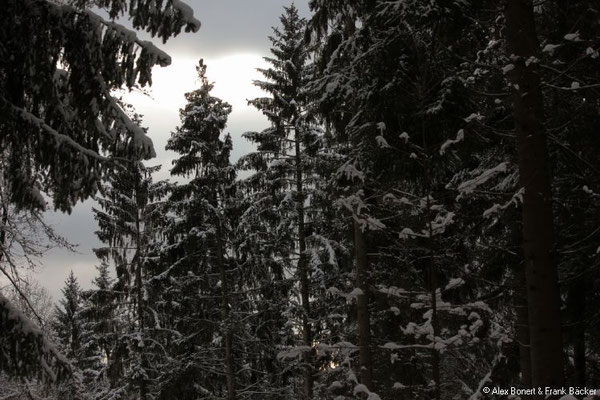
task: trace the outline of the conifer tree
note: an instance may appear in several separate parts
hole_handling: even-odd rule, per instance
[[[169,247],[168,265],[161,276],[163,292],[166,300],[176,294],[177,307],[173,308],[173,302],[165,302],[170,319],[170,325],[181,335],[175,342],[173,353],[175,364],[165,376],[160,398],[169,398],[175,394],[182,399],[198,396],[214,396],[235,400],[239,389],[236,380],[239,367],[235,354],[235,300],[231,298],[232,275],[236,267],[236,258],[231,246],[231,228],[227,215],[234,187],[235,172],[229,161],[232,144],[230,135],[221,136],[231,110],[229,104],[211,95],[213,84],[208,81],[205,64],[201,59],[197,68],[201,87],[186,94],[187,104],[180,112],[181,124],[169,139],[166,149],[176,151],[180,156],[173,161],[172,175],[190,178],[189,182],[175,186],[169,199],[170,207],[176,218],[168,232],[173,244]],[[225,376],[225,383],[217,377]],[[220,363],[224,369],[215,368]]]
[[[154,318],[147,302],[147,282],[150,278],[148,271],[155,242],[159,235],[160,221],[163,217],[161,198],[165,195],[168,185],[164,182],[153,182],[151,175],[161,167],[145,167],[141,161],[134,159],[129,162],[129,167],[114,175],[104,190],[105,197],[96,199],[102,208],[93,210],[99,226],[98,237],[107,246],[95,250],[98,257],[106,262],[111,260],[116,270],[117,280],[114,289],[126,307],[120,309],[125,319],[123,330],[117,341],[120,344],[118,362],[122,362],[122,357],[126,357],[125,369],[126,373],[126,390],[130,392],[135,390],[142,400],[148,398],[152,392],[151,381],[158,372],[157,354],[154,349],[155,341],[151,340],[150,323]]]
[[[84,375],[85,382],[91,391],[99,392],[108,391],[112,387],[118,386],[118,375],[114,368],[120,362],[114,358],[119,354],[116,350],[121,321],[117,317],[118,300],[119,296],[113,289],[114,282],[110,276],[109,263],[102,262],[97,268],[97,275],[92,282],[93,288],[83,291],[81,296],[83,301],[79,314],[81,319],[81,354],[80,367]]]
[[[303,39],[306,21],[299,16],[297,7],[284,7],[284,12],[280,19],[281,27],[273,28],[271,56],[264,59],[270,64],[268,69],[259,69],[266,80],[253,82],[256,86],[268,93],[270,97],[257,98],[249,102],[266,116],[271,123],[270,127],[261,132],[248,132],[243,135],[257,146],[257,151],[240,158],[239,167],[256,172],[244,182],[245,190],[256,200],[251,210],[268,218],[266,225],[272,227],[261,240],[273,243],[269,256],[277,260],[283,270],[292,269],[297,286],[300,309],[294,311],[301,321],[299,328],[302,334],[302,359],[304,372],[302,398],[313,399],[314,376],[316,372],[314,341],[315,337],[314,313],[311,309],[311,282],[314,272],[313,265],[320,257],[312,257],[318,246],[311,250],[311,229],[309,225],[316,219],[315,194],[319,179],[318,170],[320,162],[318,153],[322,142],[321,134],[308,111],[308,101],[305,89],[309,72],[308,59],[309,51]],[[276,210],[276,214],[270,214],[269,208]]]
[[[81,321],[79,313],[81,305],[81,290],[77,279],[72,270],[65,282],[65,285],[61,291],[63,298],[59,300],[59,304],[55,309],[55,316],[53,326],[55,332],[67,357],[73,360],[79,359],[81,348]]]

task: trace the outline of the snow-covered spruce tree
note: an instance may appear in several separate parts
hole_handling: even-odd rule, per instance
[[[122,14],[131,15],[134,29],[144,29],[165,41],[183,30],[196,32],[200,26],[189,7],[179,0],[143,0],[128,3],[124,0],[93,2],[82,0],[57,1],[47,0],[11,0],[4,3],[0,15],[0,57],[3,61],[0,65],[0,147],[3,151],[3,181],[7,186],[8,202],[23,208],[44,208],[45,204],[39,191],[47,192],[58,209],[69,210],[76,201],[84,199],[96,192],[101,180],[114,165],[111,161],[113,148],[120,142],[145,156],[153,155],[151,140],[130,121],[110,93],[115,89],[151,83],[151,69],[155,64],[168,65],[171,59],[150,42],[140,40],[135,34],[113,21]],[[0,306],[1,326],[0,330],[1,342],[7,346],[20,342],[19,363],[13,358],[18,355],[14,350],[3,352],[0,369],[12,375],[49,375],[50,380],[63,379],[68,375],[50,346],[41,346],[45,339],[34,330],[21,331],[30,325],[2,299]],[[107,12],[109,19],[105,20],[92,10],[92,5]],[[46,359],[47,369],[38,361]]]
[[[104,261],[97,268],[97,275],[92,282],[93,288],[81,292],[82,302],[79,313],[81,323],[80,340],[80,355],[78,365],[83,374],[84,382],[90,393],[95,393],[97,397],[101,398],[113,388],[119,386],[120,371],[116,370],[120,363],[116,360],[119,334],[123,327],[119,325],[121,321],[117,318],[118,300],[121,296],[113,290],[115,281],[110,277],[109,264]]]
[[[69,400],[79,400],[87,397],[87,391],[82,384],[82,380],[79,374],[80,363],[82,358],[81,335],[83,322],[80,313],[82,302],[81,293],[81,289],[73,271],[71,271],[61,292],[63,296],[55,307],[54,314],[51,324],[53,335],[57,340],[59,348],[63,354],[67,357],[72,365],[75,378],[61,384],[53,391],[55,396],[62,399]]]
[[[160,232],[161,221],[164,216],[163,204],[161,198],[165,195],[169,185],[165,181],[153,182],[151,175],[161,167],[146,167],[140,160],[132,159],[127,167],[112,176],[103,191],[105,197],[97,199],[101,209],[93,209],[99,228],[96,235],[107,246],[94,250],[101,260],[112,263],[116,270],[117,280],[113,290],[119,294],[120,306],[117,310],[122,328],[117,339],[118,347],[113,350],[114,357],[111,361],[118,365],[123,364],[124,378],[121,388],[117,387],[113,390],[136,394],[142,399],[148,399],[154,389],[152,383],[159,372],[159,351],[155,348],[158,344],[152,337],[154,316],[147,301],[147,293],[148,269],[152,262],[151,255]]]
[[[79,318],[79,312],[81,304],[81,289],[73,271],[71,271],[61,292],[63,297],[59,300],[59,304],[55,308],[55,315],[52,325],[61,347],[64,354],[72,360],[77,360],[80,353],[80,344],[81,322]]]
[[[319,152],[323,144],[322,132],[315,124],[308,109],[309,105],[305,89],[309,74],[308,56],[309,52],[303,38],[306,21],[300,17],[294,5],[284,8],[284,12],[280,19],[281,27],[273,28],[271,57],[264,57],[270,67],[258,70],[264,75],[265,81],[254,81],[255,85],[268,93],[269,97],[257,98],[249,102],[266,116],[271,123],[270,127],[261,132],[248,132],[243,135],[257,146],[257,151],[240,158],[239,167],[255,172],[241,184],[254,201],[245,214],[249,224],[258,223],[266,228],[262,235],[251,239],[263,242],[263,257],[284,273],[278,273],[271,267],[277,281],[293,279],[294,291],[292,296],[277,292],[278,298],[263,300],[281,303],[281,311],[288,309],[286,302],[297,305],[285,312],[297,323],[295,329],[301,333],[301,345],[281,354],[284,359],[291,354],[299,355],[302,361],[303,377],[301,399],[313,399],[315,376],[319,368],[316,364],[314,343],[317,337],[318,319],[311,308],[311,297],[315,294],[311,283],[321,269],[323,248],[331,248],[324,237],[313,235],[315,222],[320,218],[317,205],[322,193],[317,189],[322,178],[319,173],[322,166]],[[289,345],[283,342],[278,345]]]
[[[186,94],[187,104],[180,112],[181,124],[173,133],[165,149],[177,152],[180,156],[173,161],[172,175],[189,178],[188,182],[174,186],[169,201],[169,207],[175,218],[168,232],[172,243],[168,246],[164,271],[154,280],[159,287],[163,306],[162,312],[167,314],[170,328],[178,333],[171,343],[171,361],[161,377],[160,398],[224,398],[232,400],[242,396],[245,388],[237,384],[236,380],[240,367],[236,359],[236,300],[231,297],[232,276],[236,271],[236,258],[231,246],[231,231],[228,215],[231,194],[234,189],[235,171],[229,162],[232,143],[229,135],[221,136],[231,110],[229,104],[211,95],[213,84],[208,81],[205,64],[201,59],[197,68],[201,88]]]

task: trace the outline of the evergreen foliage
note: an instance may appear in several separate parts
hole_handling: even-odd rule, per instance
[[[53,327],[57,337],[60,338],[61,346],[66,356],[72,359],[76,359],[79,355],[81,348],[81,342],[80,338],[81,332],[81,321],[79,317],[79,312],[81,301],[81,290],[78,282],[72,270],[66,281],[63,289],[61,290],[63,298],[59,300],[59,304],[55,309],[55,315]]]

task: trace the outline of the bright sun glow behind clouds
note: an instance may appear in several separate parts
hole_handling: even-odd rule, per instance
[[[207,74],[210,81],[215,83],[213,94],[227,101],[236,109],[242,110],[248,107],[247,103],[247,99],[252,99],[266,94],[252,84],[253,80],[264,79],[256,69],[257,67],[265,68],[265,62],[262,57],[254,55],[249,55],[239,54],[214,60],[206,60],[207,68]]]
[[[171,133],[180,123],[178,111],[186,104],[184,94],[199,88],[200,83],[196,71],[199,59],[173,57],[172,64],[166,68],[155,67],[153,71],[153,84],[149,90],[150,96],[135,92],[125,94],[125,100],[133,105],[138,113],[143,114],[143,125],[149,127],[149,135],[153,141],[158,158],[153,161],[164,165],[157,178],[166,178],[174,154],[166,152],[164,148]],[[269,125],[265,117],[254,108],[247,105],[247,100],[266,95],[253,84],[253,80],[259,80],[264,78],[255,68],[263,68],[267,65],[261,56],[254,54],[232,54],[224,57],[212,59],[205,59],[208,80],[214,84],[212,95],[230,103],[232,108],[226,131],[232,134],[233,144],[232,161],[252,150],[251,145],[240,136],[245,132],[264,129]]]
[[[212,94],[230,103],[236,111],[242,111],[247,108],[247,100],[264,95],[262,91],[252,84],[253,80],[263,78],[256,68],[265,66],[265,62],[260,56],[252,54],[236,54],[216,59],[205,59],[208,79],[215,84]],[[143,106],[153,103],[158,106],[170,108],[174,106],[178,109],[185,104],[184,93],[197,89],[199,85],[196,69],[199,60],[186,58],[173,58],[172,64],[166,68],[156,67],[153,71],[153,84],[150,90],[152,98],[144,98],[139,93],[127,98],[133,103]]]

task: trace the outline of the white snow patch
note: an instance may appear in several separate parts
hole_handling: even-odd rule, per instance
[[[503,74],[506,74],[515,69],[515,68],[514,64],[507,64],[507,65],[503,67],[502,72],[503,70]]]
[[[335,381],[331,383],[331,385],[327,388],[330,390],[339,389],[343,387],[342,383],[338,381]]]
[[[545,52],[551,54],[549,55],[553,55],[556,48],[557,49],[561,45],[548,44],[542,49],[542,52]]]
[[[586,50],[586,55],[588,55],[593,59],[594,59],[598,58],[599,54],[597,50],[595,50],[591,47],[587,47]]]
[[[577,41],[575,42],[581,41],[579,32],[577,30],[577,32],[566,34],[564,37],[565,40],[572,41]]]
[[[456,288],[461,286],[464,285],[465,281],[461,278],[454,278],[449,281],[449,283],[445,286],[445,290],[448,290]]]
[[[380,135],[375,138],[377,143],[380,148],[391,148],[391,147],[383,136]]]
[[[457,133],[456,139],[450,139],[443,143],[441,147],[439,152],[441,156],[442,155],[445,154],[446,149],[452,145],[460,142],[464,140],[464,130],[460,129]]]
[[[409,228],[405,228],[400,232],[399,237],[401,239],[406,239],[413,236],[417,236],[412,229]]]
[[[479,112],[477,113],[473,113],[464,119],[464,121],[468,123],[469,122],[474,121],[472,120],[480,121],[484,119],[484,118]]]
[[[525,65],[528,66],[532,64],[536,64],[539,63],[540,60],[534,56],[530,56],[525,62]]]
[[[350,297],[355,298],[359,296],[364,295],[364,291],[362,289],[358,288],[354,288],[350,293],[348,293],[347,297]]]
[[[403,132],[399,137],[405,141],[405,143],[409,143],[408,142],[410,138],[410,137],[407,132]]]

